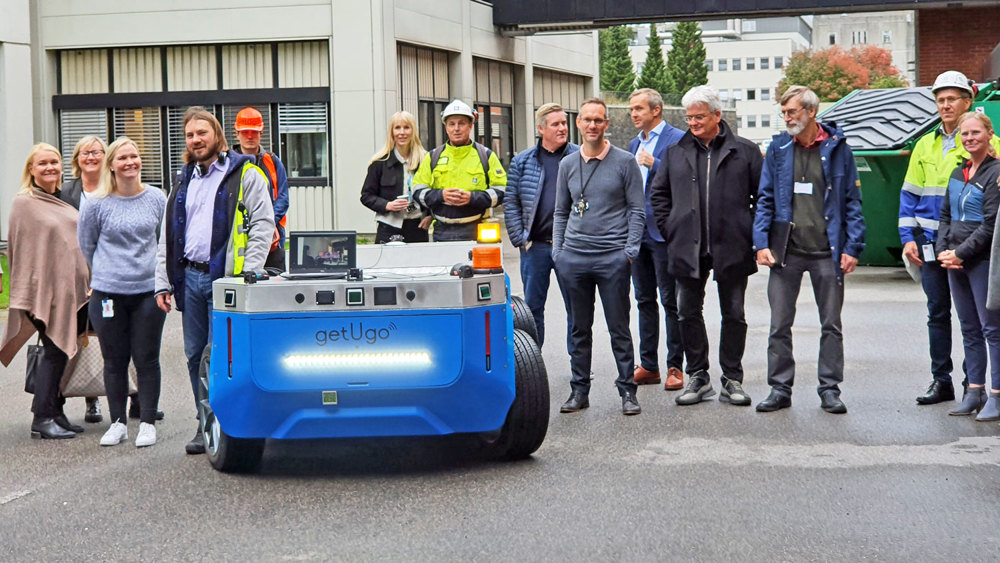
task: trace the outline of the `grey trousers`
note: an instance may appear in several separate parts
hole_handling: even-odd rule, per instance
[[[571,387],[574,392],[586,395],[590,389],[590,373],[593,345],[592,328],[595,310],[595,289],[600,295],[617,370],[616,385],[621,396],[630,391],[634,396],[637,387],[633,380],[634,360],[634,349],[630,329],[630,308],[629,293],[630,265],[623,251],[618,250],[602,254],[582,254],[565,249],[556,257],[555,266],[560,287],[564,289],[564,296],[567,301],[570,319],[568,343],[572,376]]]
[[[786,266],[772,268],[769,279],[767,292],[771,311],[771,319],[767,358],[768,384],[777,392],[790,397],[794,381],[795,369],[792,341],[792,330],[803,273],[809,273],[821,325],[820,348],[818,366],[818,394],[830,389],[839,392],[839,385],[843,380],[844,361],[841,313],[844,296],[844,287],[842,279],[838,279],[838,269],[830,257],[810,258],[788,254]]]

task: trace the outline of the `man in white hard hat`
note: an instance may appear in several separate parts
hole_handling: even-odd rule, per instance
[[[455,99],[441,112],[448,138],[447,142],[429,152],[424,158],[413,179],[414,199],[434,217],[433,241],[476,240],[478,224],[492,207],[502,204],[507,179],[505,170],[496,154],[488,148],[472,140],[471,135],[478,114],[465,102]]]
[[[959,71],[946,71],[938,76],[931,89],[936,102],[941,125],[918,140],[912,152],[900,196],[899,218],[898,225],[904,259],[921,268],[922,287],[927,298],[929,345],[932,381],[926,392],[916,399],[918,404],[932,404],[954,400],[952,349],[951,302],[947,271],[936,261],[934,250],[942,204],[950,175],[968,154],[962,145],[957,125],[961,116],[969,110],[976,94],[976,87]],[[991,143],[1000,152],[1000,138],[994,136]]]

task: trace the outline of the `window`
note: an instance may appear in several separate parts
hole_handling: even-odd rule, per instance
[[[63,180],[69,180],[72,175],[72,154],[76,144],[83,136],[94,135],[106,140],[108,135],[108,127],[107,110],[103,109],[94,110],[64,110],[60,112],[60,141],[62,149],[63,171]]]
[[[769,64],[770,60],[769,57],[761,57],[760,60],[760,69],[763,70],[769,69]]]
[[[705,63],[708,71],[711,72],[714,70],[713,65],[713,60],[709,59],[706,59]]]
[[[729,99],[729,90],[720,90],[719,92],[719,96],[721,101],[728,101]]]
[[[718,71],[722,72],[727,70],[727,60],[725,59],[719,59],[718,64]]]
[[[777,55],[774,59],[774,67],[775,69],[779,69],[783,68],[783,57]]]
[[[768,115],[761,115],[760,118],[760,126],[766,128],[770,127],[770,116]]]
[[[862,30],[860,31],[856,31],[852,32],[852,44],[854,45],[867,43],[867,31]]]
[[[771,93],[769,88],[763,88],[765,89],[761,89],[761,95],[760,99],[764,101],[770,100],[770,93]]]
[[[756,100],[756,89],[749,89],[747,90],[746,99],[749,101]]]
[[[162,185],[164,180],[162,162],[162,144],[160,107],[144,107],[142,108],[116,108],[113,114],[114,128],[114,137],[127,136],[136,143],[142,161],[141,174],[141,182]]]
[[[829,45],[835,45],[836,43],[836,34],[832,33],[829,35],[828,42],[829,40]]]
[[[283,162],[286,168],[290,185],[329,185],[329,174],[327,141],[328,119],[327,103],[296,103],[278,104],[278,131],[282,150]]]
[[[741,67],[742,59],[736,58],[732,60],[732,69],[733,71],[737,71],[741,70]]]
[[[742,23],[742,32],[756,32],[756,20],[750,19],[745,19]]]
[[[424,147],[433,147],[443,143],[446,138],[439,117],[439,111],[443,109],[450,100],[449,77],[449,56],[446,52],[400,44],[396,49],[399,63],[399,88],[401,100],[400,108],[412,113],[417,117],[419,134]]]
[[[756,116],[750,115],[752,116],[747,116],[747,127],[750,128],[756,127]]]
[[[743,100],[743,90],[741,89],[734,89],[733,92],[733,99],[738,101]]]
[[[892,42],[891,34],[891,30],[883,30],[882,35],[882,43],[884,44],[888,44]]]
[[[474,62],[475,75],[474,86],[476,94],[475,99],[479,114],[475,135],[477,141],[493,150],[506,169],[515,153],[513,148],[514,128],[512,113],[514,90],[514,67],[510,64],[476,58]]]
[[[756,61],[755,59],[751,57],[746,59],[746,69],[749,70],[754,70],[756,67]]]

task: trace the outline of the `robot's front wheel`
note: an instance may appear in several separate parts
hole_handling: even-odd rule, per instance
[[[230,437],[222,430],[209,402],[209,382],[212,344],[208,344],[203,352],[199,372],[198,411],[207,455],[212,466],[219,471],[235,473],[253,473],[259,468],[265,444],[264,439],[242,439]]]

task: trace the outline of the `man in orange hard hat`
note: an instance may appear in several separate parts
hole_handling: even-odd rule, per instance
[[[245,107],[237,114],[234,126],[239,143],[234,147],[236,151],[254,157],[254,163],[263,170],[270,184],[270,192],[274,211],[275,231],[270,251],[264,266],[285,270],[285,256],[284,252],[286,215],[289,204],[289,191],[286,170],[278,156],[272,152],[261,150],[261,136],[264,129],[264,121],[261,113],[253,107]]]

